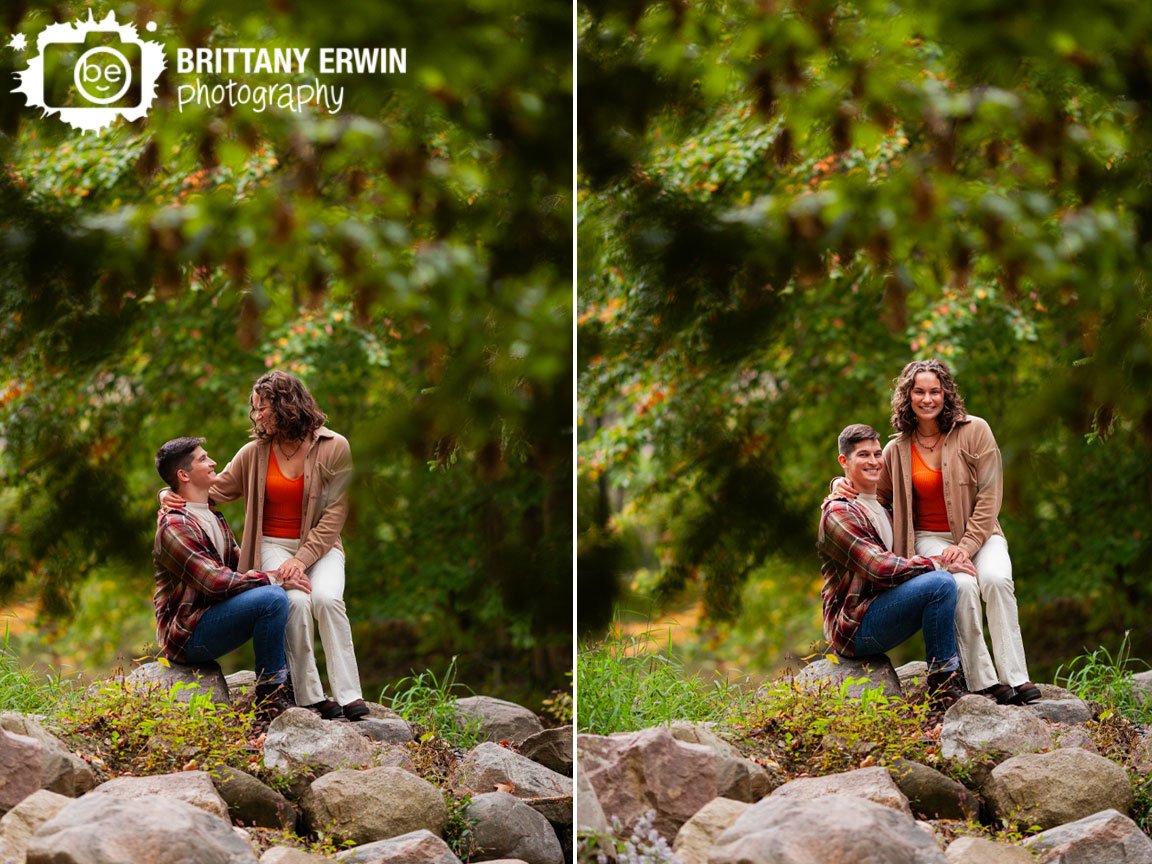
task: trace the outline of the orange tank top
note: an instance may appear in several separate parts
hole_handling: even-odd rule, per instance
[[[303,474],[295,479],[289,479],[282,474],[274,452],[270,450],[269,466],[265,487],[265,495],[262,524],[262,531],[265,536],[287,539],[299,539],[301,535],[302,512],[304,481]]]
[[[925,463],[916,447],[912,446],[913,526],[915,530],[942,532],[950,532],[950,527],[948,521],[943,488],[943,473],[931,468]]]

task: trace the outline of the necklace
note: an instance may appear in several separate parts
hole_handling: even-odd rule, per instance
[[[930,452],[933,452],[939,444],[939,439],[941,438],[942,432],[937,432],[936,436],[930,436],[935,443],[930,445],[926,443],[923,437],[918,432],[914,434],[916,439],[919,444]]]
[[[290,461],[300,450],[305,442],[301,439],[294,450],[290,454],[284,447],[283,442],[278,442],[281,452],[285,459]]]

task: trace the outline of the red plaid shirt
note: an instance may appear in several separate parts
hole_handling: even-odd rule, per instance
[[[239,549],[228,523],[220,513],[214,513],[224,534],[227,551],[223,561],[206,533],[193,516],[181,509],[169,511],[162,515],[156,533],[153,552],[156,584],[154,602],[157,624],[157,640],[165,656],[174,662],[184,662],[184,651],[200,618],[208,608],[230,597],[259,586],[271,584],[266,573],[247,575],[235,571],[239,558]]]
[[[825,637],[835,653],[849,657],[854,656],[852,641],[871,602],[880,594],[936,567],[932,559],[922,556],[903,558],[887,550],[863,507],[847,499],[837,498],[827,502],[823,508],[817,545],[824,582],[822,593]]]

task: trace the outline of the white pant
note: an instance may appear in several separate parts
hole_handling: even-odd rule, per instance
[[[339,549],[333,548],[306,570],[311,582],[311,595],[296,589],[287,590],[289,614],[286,632],[286,650],[288,667],[298,705],[308,706],[325,699],[314,654],[313,616],[317,622],[334,699],[343,706],[362,697],[359,675],[352,640],[351,629],[343,597],[345,582],[344,556]],[[301,541],[261,536],[261,569],[268,571],[275,570],[298,550]]]
[[[1005,537],[992,535],[972,559],[979,575],[975,578],[963,573],[953,573],[957,586],[956,631],[958,651],[970,691],[982,690],[1000,683],[1016,686],[1029,680],[1022,641],[1012,575],[1012,566]],[[936,556],[953,541],[949,533],[917,531],[915,535],[915,550],[917,555]],[[986,606],[989,632],[995,657],[995,667],[984,639],[981,598]]]

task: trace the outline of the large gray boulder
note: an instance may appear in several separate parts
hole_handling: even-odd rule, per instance
[[[564,864],[564,855],[558,837],[547,819],[531,807],[507,792],[494,792],[474,796],[467,809],[467,818],[476,822],[473,832],[476,851],[470,860],[481,861],[505,859],[518,859],[529,864]]]
[[[229,818],[228,806],[217,791],[209,774],[203,771],[189,771],[172,774],[141,776],[124,776],[112,779],[98,786],[86,798],[104,798],[137,799],[145,797],[159,797],[175,799],[196,807],[227,822]]]
[[[214,662],[195,665],[173,663],[148,662],[138,667],[123,680],[130,687],[155,687],[166,692],[176,684],[183,685],[176,692],[176,701],[187,702],[195,695],[209,695],[215,703],[231,704],[229,685],[218,664]]]
[[[718,838],[709,855],[709,864],[947,864],[944,855],[931,835],[919,827],[911,817],[896,809],[853,796],[832,795],[810,800],[779,797],[775,794],[751,806]]]
[[[398,718],[391,718],[385,719],[368,717],[354,723],[351,727],[358,733],[371,740],[383,743],[401,745],[414,740],[413,728],[405,721]]]
[[[543,731],[543,725],[538,717],[529,709],[508,701],[486,696],[474,696],[456,700],[457,715],[465,719],[473,719],[479,722],[481,732],[486,741],[497,742],[506,740],[517,745],[529,737]]]
[[[544,798],[571,795],[572,780],[496,743],[485,742],[472,749],[459,764],[453,773],[453,782],[460,790],[477,794],[494,791],[510,791],[519,798]]]
[[[26,798],[0,818],[0,861],[4,864],[24,864],[28,842],[39,827],[52,818],[62,809],[72,802],[71,798],[42,788]]]
[[[913,813],[927,819],[977,820],[979,815],[979,797],[961,784],[930,767],[910,760],[898,759],[892,762],[887,769],[900,790],[906,797]]]
[[[42,788],[70,797],[78,797],[96,786],[95,774],[90,766],[81,758],[71,753],[63,742],[44,728],[37,720],[16,712],[0,712],[0,728],[10,732],[34,738],[46,748],[41,779]]]
[[[941,737],[941,753],[947,759],[991,759],[997,761],[1012,755],[1049,749],[1053,746],[1052,736],[1047,724],[1034,714],[1013,706],[1001,706],[982,696],[970,695],[962,698],[950,707],[944,715]]]
[[[683,824],[709,801],[717,797],[751,802],[763,797],[771,786],[767,773],[761,766],[739,756],[721,755],[710,746],[680,741],[665,726],[607,736],[580,735],[577,744],[580,770],[585,773],[608,819],[618,818],[628,830],[649,810],[655,810],[654,827],[670,844]]]
[[[0,814],[6,813],[27,797],[42,788],[43,776],[48,772],[47,765],[52,756],[52,751],[38,740],[29,736],[13,733],[0,729]]]
[[[574,730],[570,725],[558,728],[546,729],[527,738],[520,744],[519,750],[520,754],[558,773],[571,777],[573,772],[573,750]]]
[[[944,853],[948,864],[1037,864],[1037,859],[1028,850],[1021,847],[992,841],[985,838],[973,837],[961,837],[950,844]]]
[[[1116,810],[1106,809],[1079,820],[1053,828],[1024,840],[1024,846],[1038,855],[1040,864],[1131,864],[1152,864],[1152,842],[1131,819]]]
[[[678,832],[672,847],[674,853],[681,864],[707,864],[710,850],[719,836],[733,824],[752,804],[725,798],[716,798],[706,804],[684,824]]]
[[[880,689],[885,695],[896,696],[901,694],[901,682],[887,655],[875,655],[861,659],[841,657],[816,661],[804,667],[794,678],[797,684],[806,687],[826,686],[837,688],[850,679],[867,679],[848,686],[847,695],[858,698],[865,690]]]
[[[420,830],[389,839],[366,844],[336,854],[336,860],[344,864],[460,864],[459,860],[443,840],[429,831]]]
[[[1093,719],[1094,713],[1086,702],[1076,697],[1056,699],[1043,699],[1025,706],[1025,709],[1052,723],[1077,724],[1087,723]]]
[[[912,815],[908,800],[892,778],[887,769],[878,766],[823,776],[800,778],[790,781],[773,791],[771,798],[791,798],[803,800],[813,800],[832,795],[860,797],[897,810],[911,817]]]
[[[231,820],[245,826],[284,830],[295,830],[298,814],[295,807],[281,794],[247,773],[223,764],[211,769],[210,776],[217,791],[226,804]]]
[[[373,744],[352,728],[352,724],[327,722],[306,708],[295,707],[289,709],[272,721],[267,730],[264,745],[264,760],[266,767],[288,773],[307,769],[319,775],[335,770],[365,767],[370,764],[373,754]]]
[[[68,804],[53,818],[42,825],[29,841],[26,864],[206,864],[257,864],[257,857],[248,843],[241,839],[229,823],[181,800],[152,796],[129,800],[107,795],[89,794]]]
[[[1046,830],[1110,808],[1126,813],[1133,803],[1133,792],[1125,770],[1117,764],[1099,755],[1077,748],[1067,748],[1039,754],[1026,754],[1008,759],[993,769],[990,780],[983,788],[993,816],[1027,826],[1036,825]]]
[[[382,767],[366,770],[345,770],[329,772],[312,783],[301,800],[301,807],[311,828],[328,830],[357,844],[370,843],[421,830],[440,835],[448,822],[449,814],[441,792],[429,782],[402,769],[391,767]]]

